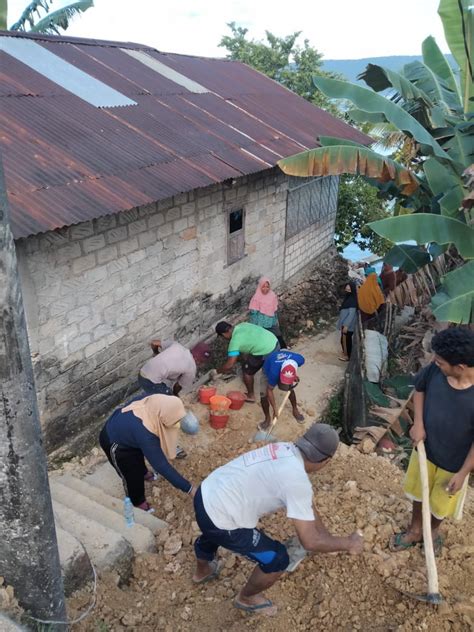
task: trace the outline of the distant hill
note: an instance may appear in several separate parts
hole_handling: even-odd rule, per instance
[[[398,71],[406,64],[415,61],[422,61],[422,56],[391,56],[367,58],[352,60],[323,60],[323,69],[330,72],[334,72],[343,75],[349,82],[357,82],[357,77],[366,67],[370,63],[382,66],[392,70]],[[455,67],[455,63],[453,59],[452,55],[446,55],[452,66]],[[365,86],[365,82],[361,82]]]

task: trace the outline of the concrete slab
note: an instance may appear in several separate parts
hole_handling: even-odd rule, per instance
[[[70,474],[67,474],[55,480],[62,484],[80,493],[103,506],[123,516],[123,499],[114,497],[108,494],[98,487],[90,483],[85,479],[80,479]],[[134,511],[135,522],[149,529],[155,535],[162,529],[168,527],[167,523],[152,514],[139,510]]]
[[[123,516],[91,499],[85,495],[59,482],[62,479],[50,480],[51,493],[53,500],[79,513],[84,519],[88,519],[95,522],[100,522],[101,525],[119,534],[132,545],[133,549],[139,553],[148,552],[152,552],[156,550],[156,545],[153,533],[146,527],[140,524],[136,524],[131,528],[126,526]],[[69,525],[66,530],[70,531]]]
[[[125,582],[131,575],[134,550],[130,543],[114,530],[106,527],[57,501],[53,501],[53,507],[56,525],[72,534],[84,547],[98,572],[115,570]]]
[[[93,580],[93,573],[88,555],[83,545],[69,532],[57,526],[56,530],[60,560],[63,577],[65,593],[68,596],[89,582]]]
[[[106,462],[96,468],[96,470],[91,474],[86,476],[83,480],[88,483],[103,490],[107,494],[119,499],[124,497],[124,488],[121,480],[114,469],[109,462]]]

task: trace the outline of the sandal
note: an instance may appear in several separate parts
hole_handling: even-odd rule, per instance
[[[304,424],[305,422],[305,418],[303,414],[299,413],[298,414],[298,415],[293,414],[294,419],[296,420],[298,424]]]
[[[434,553],[435,557],[439,557],[441,555],[444,543],[444,538],[442,535],[438,535],[433,541],[433,545]]]
[[[269,609],[273,608],[273,603],[271,600],[267,599],[264,603],[256,605],[249,605],[243,604],[234,599],[234,606],[238,609],[242,610],[248,613],[264,613],[265,609]],[[271,616],[277,613],[274,611]]]
[[[407,531],[403,531],[393,535],[390,539],[388,547],[391,552],[397,552],[415,547],[422,542],[421,541],[411,542],[404,542],[403,539],[409,532]]]
[[[219,574],[223,567],[223,563],[221,560],[217,560],[213,559],[209,564],[213,570],[210,574],[198,580],[192,579],[194,584],[203,584],[208,582],[219,576]]]
[[[257,430],[263,432],[268,432],[271,428],[271,424],[266,425],[265,422],[260,422],[257,426]]]

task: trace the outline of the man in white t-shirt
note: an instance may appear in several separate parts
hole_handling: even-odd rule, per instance
[[[245,556],[257,563],[245,586],[239,592],[233,604],[238,608],[250,612],[259,612],[271,615],[276,614],[276,607],[263,595],[263,591],[272,586],[289,566],[288,552],[283,544],[271,538],[256,527],[261,516],[285,507],[287,517],[292,519],[300,542],[307,551],[322,552],[346,551],[352,554],[361,553],[363,546],[363,539],[357,532],[345,537],[332,536],[326,529],[312,508],[313,493],[308,473],[319,471],[328,463],[336,451],[339,441],[337,431],[325,424],[315,423],[294,443],[273,443],[242,455],[212,472],[202,483],[196,493],[194,500],[196,519],[203,534],[194,542],[197,565],[193,579],[194,583],[202,583],[217,576],[220,569],[216,554],[219,546]]]

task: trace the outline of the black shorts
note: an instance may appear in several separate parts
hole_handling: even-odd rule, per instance
[[[243,365],[243,373],[247,375],[253,376],[261,369],[263,365],[265,360],[270,354],[262,355],[252,355],[248,354]],[[270,353],[280,349],[278,341],[274,349]]]

